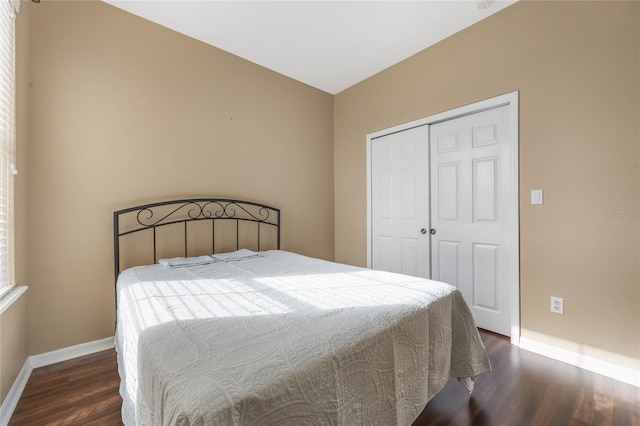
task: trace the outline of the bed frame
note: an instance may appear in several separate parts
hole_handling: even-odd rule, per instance
[[[235,243],[236,249],[240,249],[240,228],[243,227],[243,236],[247,233],[245,228],[252,228],[247,226],[241,227],[245,223],[256,223],[256,230],[249,230],[255,233],[257,251],[262,250],[261,231],[264,226],[275,228],[275,247],[268,247],[280,249],[280,210],[266,205],[241,200],[210,198],[195,198],[152,203],[116,211],[113,214],[114,238],[114,269],[116,282],[121,269],[121,246],[123,238],[133,234],[146,232],[152,234],[153,238],[152,248],[153,256],[148,263],[155,264],[158,260],[158,229],[170,226],[181,227],[184,233],[182,255],[187,258],[190,254],[188,232],[189,224],[194,222],[211,221],[211,250],[209,254],[216,253],[216,224],[221,221],[235,223]]]

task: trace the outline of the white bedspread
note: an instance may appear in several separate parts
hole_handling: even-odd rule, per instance
[[[451,377],[474,377],[491,368],[471,315],[458,290],[443,283],[327,262],[282,251],[269,251],[254,259],[175,269],[154,265],[127,269],[118,278],[118,320],[116,341],[123,401],[123,421],[127,426],[138,425],[410,425],[427,403]]]

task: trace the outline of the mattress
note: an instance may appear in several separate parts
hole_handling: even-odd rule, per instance
[[[456,288],[439,282],[334,263],[282,251],[268,251],[253,259],[179,268],[150,265],[127,269],[118,276],[116,344],[123,402],[122,412],[124,425],[410,425],[451,376],[471,380],[491,367],[467,305]]]

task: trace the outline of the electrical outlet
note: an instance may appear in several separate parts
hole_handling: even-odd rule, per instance
[[[552,295],[551,299],[551,303],[550,308],[551,312],[559,314],[563,314],[564,310],[564,298],[554,297]]]

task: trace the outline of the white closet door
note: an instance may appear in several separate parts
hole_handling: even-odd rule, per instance
[[[429,130],[427,125],[373,139],[371,145],[371,174],[372,178],[371,219],[372,268],[426,278],[430,277],[429,208]]]
[[[511,151],[512,147],[509,106],[503,106],[430,126],[431,184],[431,226],[436,232],[431,238],[432,262],[432,278],[454,285],[460,290],[473,313],[478,326],[505,335],[510,335],[511,328],[509,283],[510,249],[505,249],[506,245],[511,244],[509,233],[512,228],[513,215],[510,211],[512,188],[518,183],[511,180]]]

